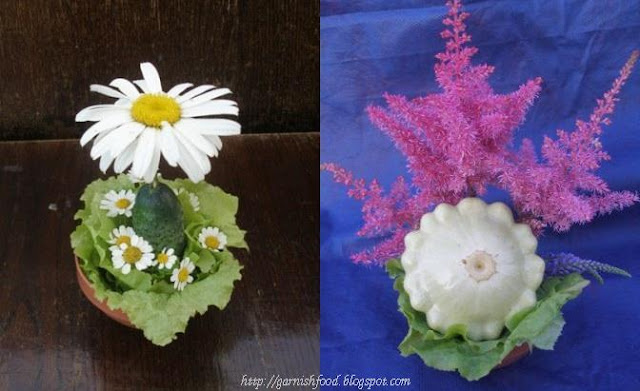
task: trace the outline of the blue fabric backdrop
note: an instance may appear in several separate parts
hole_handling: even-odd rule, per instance
[[[324,173],[321,177],[321,368],[322,375],[354,374],[361,377],[410,377],[413,389],[436,390],[494,389],[543,390],[640,390],[640,205],[598,219],[586,226],[574,227],[568,234],[547,233],[540,241],[540,252],[568,251],[587,258],[609,262],[629,270],[635,278],[609,277],[603,286],[593,282],[579,297],[563,309],[567,324],[553,352],[538,350],[516,364],[497,371],[477,382],[469,383],[454,373],[438,371],[425,367],[417,355],[404,359],[396,349],[407,330],[404,317],[397,311],[396,294],[383,268],[352,265],[347,256],[371,243],[354,235],[361,223],[359,202],[348,199],[344,189]],[[387,186],[404,168],[404,161],[391,142],[370,123],[363,109],[370,104],[383,104],[381,97],[384,92],[403,94],[411,98],[437,90],[433,75],[434,55],[444,49],[439,34],[446,9],[441,1],[353,1],[321,0],[321,161],[338,162],[366,179],[377,177]],[[596,101],[609,87],[632,50],[640,46],[640,4],[637,0],[535,1],[466,1],[465,10],[471,12],[467,27],[479,51],[474,60],[497,66],[491,82],[497,92],[513,91],[526,80],[540,75],[544,80],[543,90],[517,135],[532,138],[539,146],[544,134],[554,135],[557,128],[572,129],[576,117],[587,118]],[[601,142],[614,158],[599,171],[614,189],[640,190],[640,68],[636,70],[623,90],[611,127],[606,127]],[[505,194],[494,190],[485,198],[505,200]]]

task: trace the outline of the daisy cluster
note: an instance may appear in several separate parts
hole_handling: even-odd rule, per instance
[[[174,289],[181,291],[189,284],[194,281],[195,264],[188,257],[184,257],[175,268],[178,258],[174,249],[165,247],[160,251],[154,248],[141,236],[137,234],[131,226],[121,225],[111,232],[108,242],[113,267],[125,275],[130,273],[133,267],[140,271],[150,272],[160,277],[165,276],[167,271],[171,273],[169,279],[173,284]],[[130,190],[110,191],[105,194],[100,203],[100,208],[107,211],[107,217],[113,217],[120,216],[131,217],[131,211],[135,203],[135,194]],[[202,228],[198,236],[198,242],[202,248],[212,251],[221,251],[225,249],[227,242],[227,236],[217,227],[209,227]],[[199,210],[199,200],[195,194],[187,192],[192,206],[195,211]],[[174,191],[178,194],[184,193],[184,189]]]

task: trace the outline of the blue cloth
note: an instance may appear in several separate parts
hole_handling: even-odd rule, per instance
[[[564,307],[567,324],[553,351],[535,350],[532,355],[507,368],[499,370],[472,384],[453,373],[434,370],[425,366],[416,354],[404,359],[396,348],[407,332],[406,320],[397,310],[397,296],[383,268],[352,265],[347,256],[370,245],[371,241],[359,238],[355,234],[361,224],[360,203],[347,197],[344,187],[333,182],[329,173],[321,174],[321,372],[325,377],[352,374],[362,377],[410,377],[412,387],[392,389],[459,390],[640,390],[640,206],[636,205],[560,235],[549,232],[540,239],[539,252],[571,252],[585,258],[611,263],[632,272],[634,278],[607,276],[605,284],[591,283],[579,297]],[[404,160],[387,138],[370,123],[364,111],[368,104],[382,105],[382,93],[403,94],[411,98],[438,90],[433,77],[434,55],[444,49],[439,34],[446,9],[441,1],[387,0],[355,1],[321,0],[321,162],[337,162],[367,180],[377,176],[387,187],[398,174],[405,173]],[[544,80],[543,89],[516,136],[532,138],[539,148],[543,135],[555,136],[556,128],[572,130],[576,117],[587,119],[596,101],[609,87],[633,49],[640,47],[640,2],[627,0],[466,1],[465,10],[471,13],[467,26],[479,51],[473,63],[489,63],[497,67],[490,80],[496,92],[510,92],[527,80],[540,75]],[[640,191],[640,69],[636,69],[622,92],[611,126],[605,128],[601,141],[613,158],[598,171],[614,189]],[[486,200],[506,200],[504,192],[491,191]]]

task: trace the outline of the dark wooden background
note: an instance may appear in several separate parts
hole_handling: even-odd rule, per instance
[[[89,91],[89,85],[94,83],[107,84],[116,77],[140,79],[139,62],[150,61],[158,68],[164,86],[169,87],[181,82],[210,83],[231,88],[240,107],[243,133],[268,132],[315,131],[319,130],[319,2],[314,0],[173,0],[169,1],[149,0],[126,1],[122,0],[38,0],[18,1],[0,0],[0,140],[79,137],[84,127],[73,122],[75,113],[86,106],[109,100]]]

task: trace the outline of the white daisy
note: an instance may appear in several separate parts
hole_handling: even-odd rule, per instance
[[[130,190],[121,190],[118,192],[112,190],[106,193],[100,203],[100,209],[107,210],[107,217],[114,217],[118,215],[124,215],[127,217],[132,217],[132,209],[135,203],[135,194]]]
[[[158,266],[158,269],[171,269],[178,257],[174,253],[174,249],[170,248],[165,248],[156,256],[156,260],[154,264]]]
[[[174,269],[172,274],[169,280],[174,283],[174,288],[181,292],[187,284],[192,283],[194,279],[191,275],[195,268],[195,266],[188,257],[182,260],[180,264],[179,268]]]
[[[218,251],[223,250],[227,243],[227,238],[225,234],[216,227],[206,227],[199,233],[198,240],[201,246],[208,249]]]
[[[133,228],[122,225],[113,230],[110,234],[110,239],[109,237],[108,243],[112,245],[112,247],[118,248],[122,244],[131,245],[131,238],[136,234]]]
[[[111,247],[113,268],[120,269],[123,274],[128,274],[131,270],[132,265],[135,265],[136,269],[143,270],[152,265],[154,256],[152,246],[141,237],[137,235],[131,235],[130,244],[122,243],[117,247]]]
[[[198,118],[221,115],[238,115],[238,108],[235,101],[219,98],[232,92],[226,88],[217,88],[212,85],[204,85],[188,90],[193,85],[189,83],[179,84],[165,92],[156,69],[151,63],[141,63],[143,79],[132,82],[122,78],[114,79],[109,86],[90,85],[92,91],[117,99],[113,104],[94,105],[81,110],[76,116],[76,122],[96,121],[83,135],[80,141],[82,147],[95,138],[91,153],[93,159],[100,159],[100,168],[104,173],[113,162],[115,172],[120,173],[132,165],[133,176],[151,182],[157,172],[161,155],[172,166],[179,165],[193,182],[199,182],[211,169],[209,157],[217,156],[222,144],[219,136],[240,134],[240,124],[232,120],[219,118]]]

